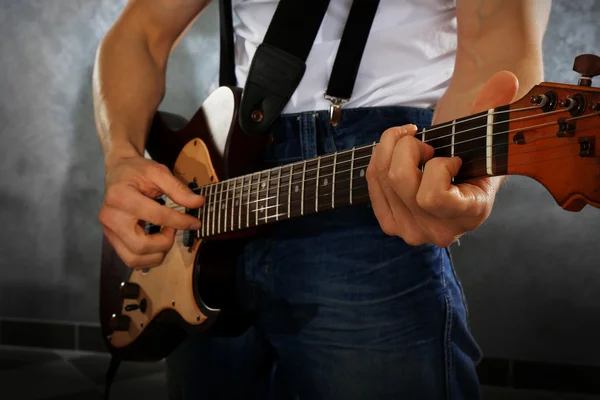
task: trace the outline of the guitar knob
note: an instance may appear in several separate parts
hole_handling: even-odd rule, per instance
[[[136,299],[139,297],[140,291],[140,287],[138,284],[129,282],[122,282],[122,283],[120,287],[120,294],[123,299]]]
[[[600,75],[600,57],[596,55],[590,54],[583,54],[576,57],[574,61],[573,70],[581,75],[578,84],[581,86],[591,86],[593,77]]]
[[[121,315],[117,316],[116,314],[113,314],[109,322],[109,324],[110,328],[114,331],[128,331],[130,326],[131,318],[128,316]]]

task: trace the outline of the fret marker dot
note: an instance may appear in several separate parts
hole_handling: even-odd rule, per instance
[[[364,177],[365,175],[365,171],[366,170],[362,169],[360,171],[360,177]]]
[[[225,204],[222,204],[222,209],[225,209]]]
[[[235,200],[235,205],[237,206],[239,204],[239,200]]]
[[[327,186],[328,182],[328,180],[326,177],[323,182],[323,186]]]
[[[298,193],[299,189],[298,185],[296,185],[294,189],[295,193]]]
[[[263,190],[266,186],[266,183],[264,182],[261,183],[261,187]]]

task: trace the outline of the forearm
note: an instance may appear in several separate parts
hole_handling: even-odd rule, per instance
[[[150,2],[142,0],[129,0],[122,14],[103,39],[99,47],[96,58],[93,77],[93,90],[95,114],[97,130],[105,155],[105,163],[108,164],[119,158],[143,155],[148,131],[165,91],[166,69],[168,56],[211,0],[154,0]]]
[[[143,35],[132,30],[126,32],[117,28],[109,32],[102,42],[97,53],[93,79],[93,88],[95,115],[97,130],[104,152],[106,164],[117,158],[143,154],[147,132],[153,117],[163,97],[165,88],[165,69],[152,56],[147,42]]]
[[[535,85],[543,81],[543,69],[542,43],[551,7],[550,0],[486,0],[457,0],[457,17],[458,39],[455,68],[449,87],[437,106],[434,118],[435,124],[455,119],[472,113],[473,103],[479,91],[491,76],[497,72],[507,70],[515,74],[519,81],[519,88],[515,100],[521,98]]]

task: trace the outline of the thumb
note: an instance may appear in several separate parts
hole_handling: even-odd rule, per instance
[[[511,103],[515,99],[519,86],[518,78],[512,73],[508,71],[500,71],[495,74],[487,81],[479,92],[473,104],[472,114],[474,114]]]
[[[153,181],[164,194],[177,204],[189,208],[198,208],[204,204],[204,197],[196,194],[183,182],[177,178],[166,168],[161,168],[159,172],[152,175],[149,179]]]

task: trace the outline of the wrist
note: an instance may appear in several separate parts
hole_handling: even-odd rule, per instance
[[[143,153],[138,150],[134,145],[129,142],[125,142],[123,143],[113,143],[110,150],[107,150],[105,153],[104,162],[107,169],[111,167],[115,164],[125,159],[133,158],[138,157],[143,157]]]

